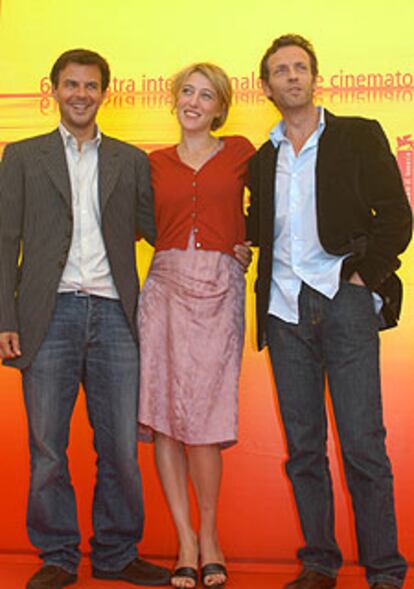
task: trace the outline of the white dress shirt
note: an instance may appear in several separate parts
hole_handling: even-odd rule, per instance
[[[292,145],[285,135],[285,125],[282,120],[270,133],[270,138],[275,148],[279,148],[277,161],[275,193],[276,202],[275,213],[272,275],[269,308],[269,313],[296,325],[299,321],[298,297],[303,282],[330,299],[334,297],[339,287],[342,262],[346,256],[337,256],[329,254],[323,249],[318,236],[316,207],[315,175],[318,141],[325,128],[324,110],[319,108],[320,118],[318,126],[297,155]]]
[[[59,129],[63,141],[70,179],[72,197],[73,231],[71,244],[67,260],[58,289],[58,293],[79,291],[107,298],[118,299],[119,296],[113,280],[101,228],[101,215],[98,191],[98,152],[101,139],[101,134],[98,128],[96,136],[93,140],[83,143],[80,151],[74,136],[60,122]]]

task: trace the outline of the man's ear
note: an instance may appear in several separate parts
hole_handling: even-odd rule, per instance
[[[101,99],[99,105],[103,104],[103,103],[107,97],[109,91],[108,88],[104,91],[103,91]]]
[[[271,99],[272,97],[272,92],[267,82],[268,81],[262,80],[262,85],[263,91],[266,97]]]

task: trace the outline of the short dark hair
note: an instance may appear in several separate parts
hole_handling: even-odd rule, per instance
[[[267,83],[269,76],[268,61],[269,57],[278,51],[281,47],[296,46],[302,48],[309,55],[312,74],[315,78],[318,74],[318,63],[314,48],[310,41],[299,35],[295,34],[286,34],[275,39],[272,44],[265,53],[261,61],[260,68],[260,78]]]
[[[50,77],[52,84],[55,89],[58,85],[60,72],[68,65],[72,63],[83,65],[96,65],[100,69],[101,75],[101,85],[102,91],[106,90],[109,84],[110,78],[110,70],[108,62],[100,55],[96,52],[84,49],[73,49],[65,52],[58,57],[51,70]]]

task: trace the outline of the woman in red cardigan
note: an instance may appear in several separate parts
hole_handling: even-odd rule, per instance
[[[197,564],[200,557],[202,584],[211,589],[223,588],[227,574],[217,535],[216,514],[222,467],[221,450],[237,441],[237,406],[239,373],[244,335],[244,307],[245,285],[243,264],[235,259],[246,257],[243,197],[247,174],[247,162],[254,151],[250,141],[240,136],[218,137],[211,133],[225,123],[231,100],[231,83],[221,68],[206,62],[187,67],[175,77],[172,90],[174,105],[181,130],[181,138],[178,145],[151,153],[150,157],[155,206],[157,237],[153,262],[140,299],[138,320],[141,346],[140,439],[154,440],[157,466],[178,534],[179,555],[170,583],[176,587],[195,587],[197,583]],[[200,527],[198,537],[191,523],[188,493],[188,471],[196,493],[200,514]]]

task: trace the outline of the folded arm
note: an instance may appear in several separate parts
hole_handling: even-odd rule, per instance
[[[369,288],[374,290],[400,266],[398,255],[404,251],[410,241],[412,233],[412,214],[402,182],[397,163],[391,151],[386,137],[380,125],[375,121],[371,121],[364,134],[361,147],[361,193],[366,200],[372,211],[372,223],[366,252],[363,258],[357,262],[354,269]]]

